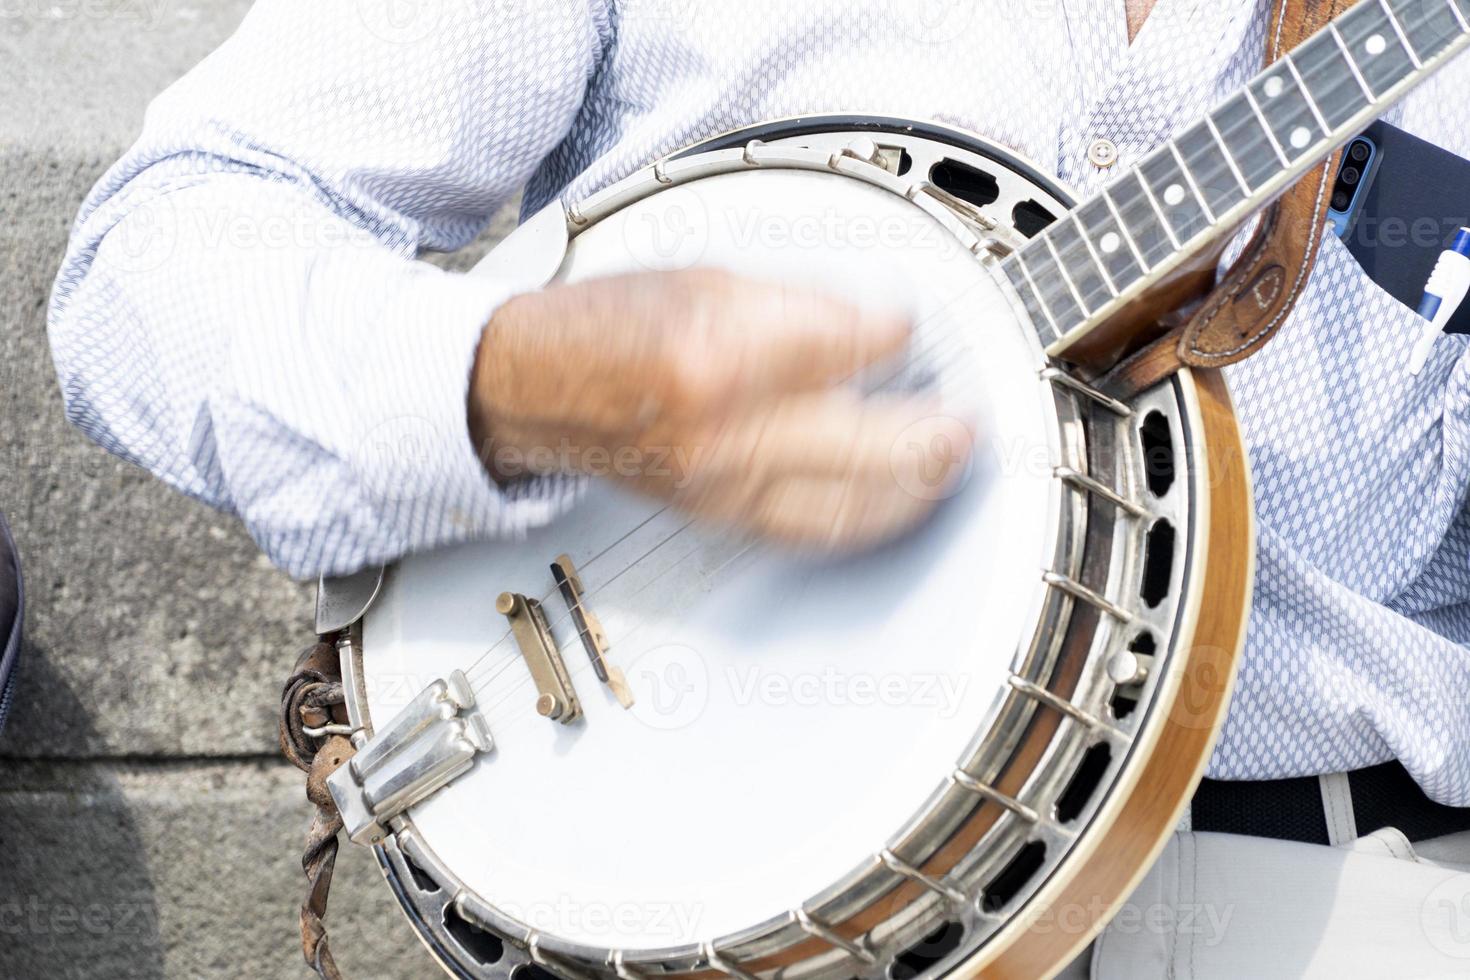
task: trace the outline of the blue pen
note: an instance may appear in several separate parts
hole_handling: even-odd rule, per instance
[[[1436,340],[1465,297],[1470,287],[1470,228],[1461,227],[1449,248],[1441,253],[1426,283],[1417,312],[1426,322],[1411,352],[1409,365],[1411,373],[1416,375],[1426,362]]]

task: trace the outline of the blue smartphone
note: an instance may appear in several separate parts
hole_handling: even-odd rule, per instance
[[[1346,145],[1330,195],[1328,215],[1341,239],[1370,279],[1411,310],[1418,310],[1427,280],[1442,251],[1450,247],[1462,226],[1470,226],[1470,160],[1379,120]],[[1446,326],[1446,333],[1470,333],[1470,304],[1462,303]]]
[[[1377,174],[1380,155],[1378,144],[1365,133],[1352,140],[1344,150],[1329,201],[1328,218],[1333,224],[1338,237],[1346,239],[1367,195],[1367,191]]]

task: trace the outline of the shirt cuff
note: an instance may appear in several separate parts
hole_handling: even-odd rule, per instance
[[[386,523],[392,551],[406,553],[477,538],[515,536],[550,521],[573,502],[586,479],[573,476],[535,477],[501,487],[488,476],[478,452],[469,432],[467,404],[470,381],[482,332],[494,312],[514,291],[488,277],[447,272],[417,261],[392,293],[361,348],[360,376],[352,384],[357,430],[346,459],[377,514]]]

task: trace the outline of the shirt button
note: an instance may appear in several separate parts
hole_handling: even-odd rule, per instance
[[[1098,138],[1089,145],[1087,152],[1088,159],[1094,165],[1100,168],[1109,168],[1118,160],[1118,149],[1113,142],[1105,138]]]

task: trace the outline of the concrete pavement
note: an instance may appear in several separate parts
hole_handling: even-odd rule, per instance
[[[147,101],[227,36],[249,7],[243,0],[20,0],[0,7],[0,498],[22,550],[29,592],[28,627],[15,710],[0,740],[0,975],[8,979],[59,978],[303,977],[294,913],[301,897],[300,843],[310,814],[297,773],[278,758],[273,713],[285,674],[308,637],[311,590],[270,568],[234,521],[170,492],[147,474],[107,456],[66,425],[46,345],[45,306],[71,221],[86,190],[135,138]],[[344,849],[330,917],[338,959],[351,978],[415,978],[438,973],[400,917],[368,853]]]

